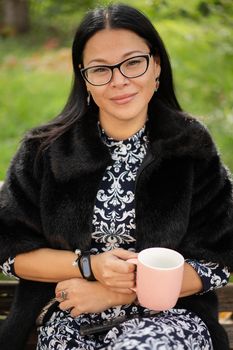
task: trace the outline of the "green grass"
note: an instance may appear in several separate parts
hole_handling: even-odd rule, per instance
[[[60,112],[65,103],[71,84],[71,73],[64,70],[52,69],[29,68],[21,63],[17,63],[15,67],[8,67],[3,69],[1,73],[0,87],[1,93],[0,116],[0,137],[1,141],[0,158],[0,179],[4,179],[5,174],[11,158],[15,152],[21,139],[26,131],[32,127],[45,122],[51,119]]]
[[[2,273],[0,273],[0,280],[8,280],[6,281],[11,280],[15,280],[15,278],[11,277],[9,277],[5,275]]]
[[[223,159],[229,168],[233,171],[233,159],[232,155],[233,147],[233,96],[232,92],[233,70],[233,28],[228,26],[224,27],[221,23],[215,22],[213,19],[207,22],[203,20],[202,24],[188,21],[181,21],[177,22],[170,20],[163,21],[157,25],[161,36],[165,38],[170,56],[173,68],[178,97],[183,109],[196,116],[208,126],[217,144]]]
[[[172,63],[177,94],[183,109],[196,116],[207,124],[228,167],[233,171],[233,160],[232,156],[233,144],[233,96],[232,91],[233,71],[232,67],[233,57],[233,26],[225,25],[214,17],[207,20],[196,21],[181,19],[160,19],[156,21],[156,26],[166,44]],[[51,119],[60,112],[67,98],[71,83],[72,71],[67,63],[70,59],[67,51],[60,48],[49,50],[49,45],[41,46],[42,41],[32,44],[32,40],[25,38],[19,39],[10,38],[0,41],[0,50],[2,54],[0,60],[0,138],[1,142],[0,153],[0,180],[4,178],[11,159],[17,149],[19,142],[26,130]]]

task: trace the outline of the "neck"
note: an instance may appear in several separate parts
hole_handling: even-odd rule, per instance
[[[110,123],[106,118],[102,118],[99,115],[99,119],[100,123],[102,129],[103,128],[106,135],[107,135],[115,140],[124,140],[129,138],[132,136],[139,130],[143,127],[146,122],[147,118],[147,116],[142,118],[139,120],[110,120]]]

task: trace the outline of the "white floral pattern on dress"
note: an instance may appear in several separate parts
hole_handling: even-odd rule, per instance
[[[195,314],[184,309],[174,310],[175,309],[166,311],[159,317],[144,318],[125,321],[120,327],[113,328],[111,333],[106,335],[104,340],[104,344],[111,343],[103,349],[109,350],[137,350],[174,350],[199,349],[208,350],[213,349],[206,326]]]
[[[1,266],[0,264],[0,268],[2,269],[3,274],[9,277],[17,279],[19,278],[17,277],[14,270],[14,266],[15,258],[9,257]]]
[[[94,207],[93,222],[94,230],[92,234],[93,243],[95,248],[91,251],[96,253],[96,243],[101,245],[100,250],[105,251],[121,247],[128,249],[135,241],[135,218],[134,197],[135,181],[138,170],[146,154],[148,141],[145,132],[145,126],[137,132],[137,133],[127,140],[117,141],[107,136],[102,128],[100,132],[103,141],[109,149],[113,163],[107,167],[102,179],[96,198],[96,202]]]
[[[193,350],[214,350],[211,342],[207,328],[203,321],[193,313],[183,309],[173,309],[163,312],[161,316],[137,318],[126,321],[108,331],[104,334],[87,336],[81,336],[79,332],[80,325],[84,325],[90,324],[90,320],[84,315],[74,319],[66,312],[55,312],[45,326],[40,328],[37,350],[74,350],[78,349],[89,350],[95,350],[99,349],[106,350],[152,350],[175,350],[184,350],[188,349]]]
[[[207,292],[224,286],[228,283],[230,275],[230,273],[227,267],[220,268],[219,264],[211,262],[207,262],[203,260],[199,262],[195,260],[187,259],[186,262],[190,264],[195,270],[201,278],[203,286],[203,291],[199,294],[203,294]]]

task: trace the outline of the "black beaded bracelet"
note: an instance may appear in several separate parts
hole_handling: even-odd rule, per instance
[[[77,249],[76,248],[75,253],[77,255],[77,259],[71,264],[75,267],[78,267],[83,278],[84,278],[84,277],[81,264],[80,263],[80,259],[81,261],[82,254],[81,250]]]

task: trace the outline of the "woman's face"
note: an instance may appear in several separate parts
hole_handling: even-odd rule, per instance
[[[118,69],[114,69],[113,75],[111,81],[105,85],[99,86],[94,86],[87,82],[87,88],[95,102],[99,108],[99,116],[101,124],[107,130],[111,126],[127,125],[129,123],[141,126],[146,122],[147,114],[148,104],[155,90],[156,84],[155,79],[160,75],[160,66],[157,58],[156,62],[153,56],[150,56],[148,70],[142,75],[136,78],[127,78],[122,75]],[[150,49],[144,40],[139,36],[131,31],[123,29],[105,29],[98,32],[88,40],[84,49],[83,58],[84,68],[103,64],[110,65],[116,64],[131,57],[150,53]]]

